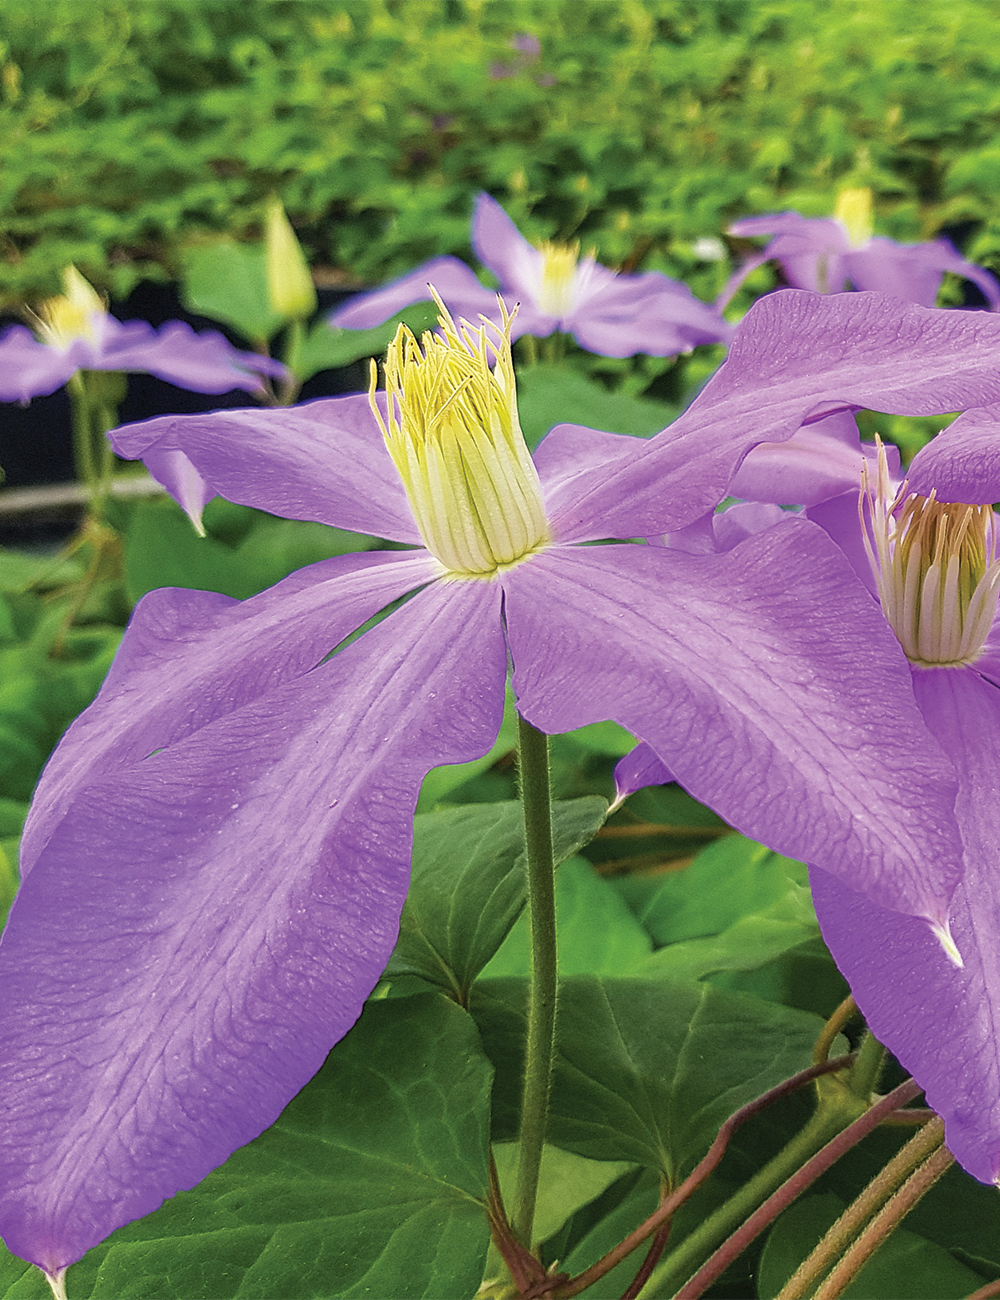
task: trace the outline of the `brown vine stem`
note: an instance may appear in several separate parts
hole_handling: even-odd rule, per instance
[[[885,1117],[917,1096],[923,1089],[912,1079],[908,1079],[870,1108],[856,1120],[841,1131],[768,1197],[675,1294],[674,1300],[697,1300],[704,1292],[763,1230],[808,1187],[844,1154],[881,1123]]]
[[[830,1269],[834,1268],[873,1218],[928,1157],[941,1146],[944,1130],[943,1123],[936,1115],[891,1159],[836,1221],[779,1292],[775,1300],[799,1300],[810,1295]]]
[[[1000,1278],[985,1285],[969,1295],[965,1300],[994,1300],[994,1297],[1000,1297]]]
[[[559,1287],[558,1294],[561,1300],[577,1295],[605,1275],[650,1236],[659,1231],[718,1165],[735,1131],[750,1118],[774,1102],[804,1086],[823,1075],[848,1068],[854,1064],[855,1056],[850,1054],[807,1068],[735,1112],[722,1126],[708,1153],[682,1184],[660,1203],[656,1211],[617,1246],[584,1272]]]
[[[815,1293],[815,1300],[834,1300],[841,1295],[863,1266],[899,1223],[955,1160],[946,1147],[940,1146],[919,1166],[879,1212],[851,1246]]]

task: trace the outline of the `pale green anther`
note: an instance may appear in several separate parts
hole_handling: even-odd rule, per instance
[[[842,189],[838,195],[833,216],[846,228],[851,248],[861,248],[869,242],[874,232],[873,206],[871,189],[866,187]]]
[[[440,333],[427,332],[419,340],[402,324],[387,352],[384,366],[388,416],[384,421],[375,401],[376,369],[373,362],[370,399],[388,449],[403,482],[414,517],[427,548],[453,578],[492,578],[499,569],[513,566],[548,545],[550,538],[538,478],[519,425],[510,341],[510,319],[501,301],[504,328],[488,338],[486,325],[476,329],[463,320],[457,326],[435,293],[440,312]]]
[[[96,322],[106,311],[106,303],[72,263],[62,272],[64,294],[45,300],[40,306],[34,322],[36,331],[42,342],[65,351],[77,338],[92,342],[96,340]]]
[[[958,666],[974,662],[980,655],[995,614],[1000,590],[1000,561],[997,557],[996,520],[991,506],[939,502],[934,491],[928,496],[906,493],[906,482],[896,491],[890,482],[885,452],[879,440],[876,487],[872,491],[865,466],[860,505],[865,545],[876,581],[882,609],[909,660],[920,666]]]
[[[266,276],[269,301],[273,310],[289,320],[305,320],[317,310],[317,295],[308,266],[298,240],[288,220],[280,199],[272,197],[267,204],[265,226]]]

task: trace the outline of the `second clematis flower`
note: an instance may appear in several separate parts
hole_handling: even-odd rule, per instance
[[[659,272],[617,274],[588,256],[579,257],[579,246],[546,242],[537,248],[528,242],[496,201],[484,191],[477,196],[472,223],[472,244],[477,257],[499,280],[501,295],[519,305],[510,337],[528,334],[542,338],[558,331],[571,334],[582,347],[601,356],[624,357],[640,353],[670,357],[704,343],[729,342],[733,329],[712,306],[698,300],[687,286]],[[457,258],[449,256],[436,258],[384,287],[356,296],[329,317],[334,326],[362,329],[380,325],[405,306],[428,298],[428,282],[433,283],[451,314],[475,321],[482,315],[499,324],[496,295],[482,285],[471,269]]]
[[[64,293],[41,304],[36,321],[36,335],[22,325],[10,326],[0,337],[0,401],[23,401],[57,391],[80,370],[129,371],[147,372],[188,390],[218,395],[238,388],[254,394],[263,391],[262,376],[284,376],[284,366],[269,358],[237,350],[217,331],[196,332],[184,322],[172,321],[158,330],[144,321],[121,322],[108,313],[100,296],[72,265],[63,272]]]
[[[101,694],[65,735],[41,779],[24,837],[21,888],[0,946],[0,1232],[11,1249],[56,1277],[94,1243],[204,1175],[273,1121],[356,1019],[392,950],[407,888],[414,805],[428,769],[485,754],[500,725],[509,662],[520,713],[539,730],[557,733],[610,717],[638,735],[689,790],[740,829],[944,933],[950,899],[962,869],[952,765],[923,723],[896,640],[840,550],[819,527],[794,516],[722,554],[698,555],[630,540],[684,529],[713,509],[751,445],[789,438],[810,416],[853,404],[922,414],[1000,398],[1000,318],[925,311],[873,295],[827,298],[795,292],[768,297],[747,314],[725,365],[676,424],[647,441],[561,424],[530,459],[520,438],[507,313],[496,333],[441,317],[441,330],[418,341],[402,328],[385,361],[385,393],[330,399],[291,409],[166,417],[116,431],[115,449],[124,456],[182,455],[213,490],[244,504],[379,535],[414,549],[345,556],[310,566],[244,603],[205,591],[157,590],[140,602]]]
[[[729,228],[729,234],[740,236],[773,235],[772,239],[759,254],[749,259],[731,278],[716,305],[722,311],[751,271],[768,261],[778,261],[788,285],[821,293],[838,293],[849,287],[861,291],[877,291],[927,307],[935,306],[945,271],[975,283],[993,311],[1000,310],[1000,283],[989,271],[962,258],[947,238],[907,246],[874,234],[871,190],[860,188],[842,190],[831,218],[807,218],[793,211],[741,219]]]

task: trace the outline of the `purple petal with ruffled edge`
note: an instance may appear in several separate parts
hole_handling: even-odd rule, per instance
[[[670,427],[646,442],[603,437],[603,451],[594,437],[586,449],[586,463],[572,479],[572,491],[557,491],[558,514],[552,521],[560,541],[659,535],[688,525],[724,497],[733,474],[745,453],[758,442],[787,440],[810,418],[858,406],[904,414],[931,414],[1000,401],[1000,320],[990,313],[947,312],[915,306],[874,294],[824,295],[788,290],[760,298],[739,326],[727,360],[690,407]],[[577,426],[560,425],[540,445],[536,461],[555,467],[566,483]]]
[[[860,488],[862,466],[868,461],[874,469],[875,444],[861,444],[855,418],[844,411],[801,428],[788,441],[781,443],[763,443],[751,449],[737,471],[729,486],[730,495],[748,500],[781,504],[813,505],[845,491]],[[896,471],[899,466],[898,450],[890,444],[885,450],[894,459],[889,470]]]
[[[913,700],[907,663],[879,610],[858,585],[844,558],[820,529],[792,517],[720,556],[690,556],[663,548],[613,546],[546,551],[503,577],[516,694],[525,717],[546,732],[561,732],[609,717],[648,743],[683,787],[744,833],[791,857],[816,862],[859,885],[884,904],[941,923],[961,868],[961,849],[953,819],[954,782],[949,763],[924,727]]]
[[[382,324],[404,308],[415,303],[432,300],[428,285],[433,285],[454,316],[463,316],[477,324],[480,313],[499,324],[501,319],[496,300],[496,293],[484,287],[470,268],[454,256],[443,256],[424,263],[415,270],[380,288],[359,294],[334,311],[328,318],[329,324],[340,328],[369,329]]]
[[[945,239],[913,245],[902,245],[883,237],[874,237],[862,248],[852,250],[845,255],[844,262],[848,276],[857,289],[878,291],[929,307],[935,307],[944,272],[948,271],[973,282],[981,289],[994,310],[1000,309],[1000,284],[988,271],[964,260],[951,243]]]
[[[38,342],[27,327],[16,325],[5,330],[0,337],[0,401],[29,401],[32,397],[50,394],[64,385],[80,366],[70,352],[54,348]]]
[[[97,699],[68,729],[41,776],[27,821],[21,848],[21,873],[30,870],[71,801],[98,773],[103,777],[131,765],[310,670],[354,630],[397,598],[435,578],[438,568],[426,553],[384,553],[346,555],[305,567],[261,594],[241,602],[215,593],[170,588],[153,591],[141,600]]]
[[[541,284],[543,260],[541,252],[526,240],[503,208],[487,192],[480,192],[476,198],[472,221],[472,245],[477,258],[497,276],[503,293],[512,297],[523,304],[537,309],[537,300]],[[544,320],[549,322],[547,330],[541,322],[539,333],[548,334],[558,325],[557,318],[544,315]]]
[[[688,351],[699,344],[729,342],[735,330],[712,307],[697,298],[687,286],[659,272],[615,276],[608,272],[608,281],[597,285],[592,293],[586,295],[567,317],[563,325],[584,348],[602,355],[623,357],[642,352],[649,355],[666,356]]]
[[[789,211],[741,220],[730,227],[729,234],[740,236],[773,235],[774,237],[760,255],[740,270],[727,287],[726,303],[749,272],[764,261],[773,260],[780,262],[787,283],[792,287],[820,293],[837,292],[843,289],[847,272],[844,257],[851,249],[846,229],[833,218],[807,218],[796,212]]]
[[[615,769],[616,795],[612,810],[629,796],[639,790],[648,786],[671,783],[675,778],[652,748],[646,742],[642,742],[619,761]]]
[[[401,542],[422,544],[404,490],[364,393],[269,411],[266,416],[248,410],[227,410],[195,415],[167,416],[118,428],[109,435],[116,453],[127,459],[143,459],[149,452],[182,451],[210,490],[236,502],[290,518],[312,520]]]
[[[965,412],[916,454],[907,471],[909,491],[927,496],[934,489],[939,500],[962,502],[968,504],[990,504],[1000,501],[1000,404]]]
[[[813,893],[823,934],[874,1035],[890,1049],[925,1090],[928,1103],[945,1118],[947,1146],[970,1173],[986,1183],[1000,1179],[1000,915],[1000,804],[996,795],[1000,785],[1000,693],[972,668],[914,670],[914,689],[927,724],[954,761],[961,781],[957,809],[966,848],[966,874],[954,897],[950,920],[952,934],[964,959],[963,969],[956,968],[922,924],[881,908],[822,871],[813,871]]]
[[[279,361],[258,354],[236,350],[220,332],[212,330],[197,332],[184,322],[170,321],[157,330],[144,321],[119,322],[113,316],[103,318],[100,346],[95,346],[81,368],[147,372],[185,389],[210,394],[221,394],[238,388],[254,394],[262,390],[261,375],[282,378],[287,372]]]
[[[143,460],[148,473],[168,491],[186,513],[200,536],[206,536],[202,520],[204,507],[217,495],[183,452],[169,449],[160,450],[154,447],[145,452]]]
[[[502,716],[506,659],[496,584],[438,583],[331,660],[118,774],[92,784],[55,831],[13,907],[4,938],[0,1139],[3,1177],[0,1205],[8,1248],[54,1273],[121,1224],[149,1212],[179,1188],[187,1188],[273,1121],[353,1023],[391,952],[407,887],[413,811],[423,776],[431,766],[470,760],[489,750]]]

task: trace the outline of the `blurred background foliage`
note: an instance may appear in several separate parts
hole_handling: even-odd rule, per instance
[[[995,39],[1000,0],[528,0],[47,0],[0,0],[0,294],[7,305],[58,289],[58,271],[72,260],[101,288],[121,297],[140,279],[175,277],[184,246],[221,234],[258,238],[265,199],[276,191],[286,205],[321,285],[379,282],[441,252],[469,256],[469,217],[474,191],[489,189],[530,238],[579,239],[612,266],[657,268],[685,277],[702,297],[712,297],[729,269],[702,242],[740,215],[793,207],[808,215],[828,215],[842,185],[871,185],[876,195],[878,233],[915,242],[946,229],[972,259],[1000,269],[1000,46]]]

